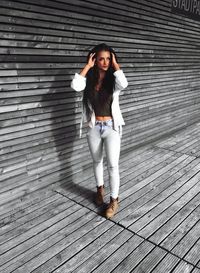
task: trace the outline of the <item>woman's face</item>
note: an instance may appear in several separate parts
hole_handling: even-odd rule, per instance
[[[100,70],[107,71],[111,63],[111,55],[109,51],[100,51],[97,55],[96,62],[97,66]]]

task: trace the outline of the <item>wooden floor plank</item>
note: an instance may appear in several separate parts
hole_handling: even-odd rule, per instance
[[[179,143],[179,147],[175,150],[179,151],[179,150],[183,153],[187,153],[191,151],[197,146],[198,146],[200,137],[200,132],[196,133],[194,135],[190,135],[190,136],[186,143],[182,145],[182,149],[181,150],[181,146],[180,144],[182,143]]]
[[[0,222],[0,226],[3,228],[0,231],[0,235],[5,232],[5,224],[6,226],[14,222],[18,221],[27,215],[32,213],[32,212],[37,210],[41,207],[43,207],[50,203],[55,201],[56,200],[60,197],[59,195],[52,192],[52,194],[48,197],[41,200],[38,199],[34,200],[30,203],[26,204],[20,209],[12,211],[8,214],[5,214],[5,216],[1,218]]]
[[[143,207],[139,217],[136,218],[133,224],[132,224],[128,227],[135,232],[137,232],[142,229],[146,226],[156,217],[160,214],[178,199],[185,194],[198,183],[200,174],[198,173],[190,179],[189,179],[193,174],[188,174],[187,172],[187,175],[185,175],[175,182],[172,187],[171,187],[158,196],[155,200],[151,201],[151,204],[146,204],[144,208]],[[197,164],[192,170],[194,173],[198,171],[200,164]],[[197,187],[196,185],[197,189],[198,191],[198,185]],[[195,193],[194,191],[193,195],[193,197]]]
[[[184,139],[182,139],[182,133],[184,132],[179,132],[179,138],[180,138],[178,142],[170,147],[174,150],[181,151],[181,150],[186,148],[188,147],[195,142],[198,138],[200,134],[200,131],[198,126],[197,126],[195,131],[192,131],[190,132],[187,127],[185,130],[186,133]]]
[[[189,140],[186,144],[182,145],[184,144],[181,145],[180,143],[180,147],[175,149],[176,151],[187,154],[191,153],[195,155],[195,147],[199,145],[199,141],[200,135],[199,133],[198,135],[196,135],[194,139],[190,139],[190,142]]]
[[[165,200],[165,198],[169,196],[174,191],[181,186],[184,182],[184,181],[177,180],[182,177],[185,172],[183,168],[183,172],[182,174],[181,170],[177,173],[173,174],[173,175],[170,179],[170,176],[164,183],[168,185],[169,182],[169,187],[166,187],[163,192],[161,190],[161,194],[157,197],[158,202],[157,200],[156,204],[154,200],[153,204],[153,208],[160,201]],[[144,215],[144,208],[142,208],[141,214],[138,215],[139,211],[137,210],[135,211],[136,215],[132,214],[134,216],[132,217],[131,215],[131,211],[129,211],[129,218],[132,218],[132,221],[133,222],[137,220],[137,218],[139,218]],[[197,164],[193,162],[193,163],[188,165],[186,168],[188,168],[188,171],[190,171],[191,167],[196,165]],[[157,189],[155,186],[155,190],[153,187],[152,192],[150,192],[150,196],[154,194],[151,193],[157,191]],[[147,206],[146,206],[146,211],[149,211],[151,207]],[[131,223],[130,219],[128,219],[129,223],[127,224],[130,224]],[[162,180],[162,176],[160,176],[159,179],[161,178],[161,182]],[[127,219],[123,220],[126,221],[126,220]],[[168,177],[168,172],[167,175]],[[134,210],[134,205],[133,208]],[[161,185],[162,187],[162,184]]]
[[[149,201],[161,193],[172,185],[178,177],[179,176],[183,175],[187,164],[188,164],[194,159],[188,158],[179,162],[181,158],[181,157],[172,162],[173,164],[170,169],[165,172],[140,189],[136,191],[128,198],[126,198],[121,202],[119,210],[115,217],[116,221],[122,221],[123,219],[123,224],[127,226],[131,223],[131,218],[133,221],[135,212],[137,215],[137,210]]]
[[[95,273],[110,272],[119,264],[132,252],[138,247],[138,245],[142,243],[143,241],[143,239],[138,236],[134,236],[129,239],[118,249],[109,257],[102,263],[93,271]]]
[[[172,269],[179,263],[180,259],[177,257],[169,253],[161,260],[161,262],[152,269],[151,273],[162,273],[160,272],[168,273],[172,272]]]
[[[132,233],[126,230],[124,230],[124,231],[120,233],[107,244],[105,248],[103,248],[99,251],[97,255],[94,255],[90,258],[92,259],[87,260],[73,271],[75,273],[80,273],[91,272],[94,270],[104,262],[109,257],[125,243],[134,235]]]
[[[39,252],[46,248],[49,241],[49,236],[53,236],[51,243],[55,240],[58,240],[59,237],[65,235],[62,235],[62,230],[64,227],[68,230],[65,232],[70,232],[70,226],[67,225],[74,224],[74,231],[75,229],[75,225],[79,225],[76,223],[82,221],[76,219],[79,218],[83,215],[87,215],[88,211],[87,209],[81,207],[77,204],[73,204],[68,210],[66,210],[62,213],[58,214],[58,216],[53,218],[49,220],[36,227],[28,233],[27,231],[23,236],[18,236],[14,242],[14,240],[7,242],[11,244],[7,247],[4,247],[4,252],[1,256],[1,265],[4,265],[3,268],[11,267],[11,268],[19,266],[18,264],[24,263],[26,259],[30,259],[35,256]],[[24,250],[26,250],[27,256],[24,255]],[[87,219],[87,217],[84,218]],[[6,269],[3,270],[6,271]]]
[[[5,272],[10,272],[17,269],[21,266],[27,265],[30,261],[36,257],[40,256],[47,249],[72,233],[79,229],[81,224],[85,224],[86,222],[90,222],[90,220],[96,217],[96,215],[89,213],[82,209],[77,210],[77,205],[73,205],[71,212],[66,211],[66,217],[60,221],[51,226],[37,235],[31,238],[25,242],[11,250],[9,253],[5,253],[4,257],[10,260],[3,266]],[[13,253],[15,258],[11,258]]]
[[[139,265],[142,260],[154,249],[154,245],[146,241],[145,241],[141,244],[132,252],[111,272],[115,273],[120,272],[118,273],[124,272],[130,273],[137,265]]]
[[[65,226],[60,229],[52,235],[48,232],[48,236],[45,240],[41,239],[37,244],[34,249],[30,249],[29,253],[23,253],[23,258],[21,259],[21,263],[16,269],[16,264],[12,264],[15,268],[15,272],[31,272],[47,260],[48,255],[54,255],[59,250],[66,247],[79,238],[85,233],[91,229],[96,225],[100,224],[104,219],[99,220],[99,217],[85,209],[81,210],[80,209],[80,213],[73,213],[71,219],[67,218],[68,221],[65,221]],[[4,272],[10,272],[10,268],[6,268]],[[81,231],[80,227],[83,228]]]
[[[9,216],[1,220],[1,221],[5,222],[3,227],[0,231],[0,236],[16,228],[21,225],[25,222],[27,222],[35,218],[40,214],[42,214],[50,208],[52,208],[59,205],[60,204],[65,201],[63,197],[61,199],[59,195],[54,193],[55,194],[44,200],[33,205],[23,209],[16,213],[12,214]]]
[[[182,143],[186,142],[191,139],[192,136],[199,132],[199,123],[195,123],[169,136],[167,136],[162,139],[160,139],[156,141],[154,141],[154,145],[158,146],[159,147],[168,148],[172,148],[174,151],[175,147],[174,146],[178,143]]]
[[[50,272],[54,270],[61,264],[73,257],[77,253],[83,249],[93,241],[97,239],[101,234],[105,232],[115,224],[111,222],[106,223],[105,219],[96,217],[84,225],[82,224],[77,231],[70,234],[68,239],[67,235],[62,241],[58,242],[60,243],[52,246],[40,255],[39,260],[36,264],[38,267],[31,272],[37,273],[42,272]],[[124,229],[120,227],[115,227],[115,230],[119,232]],[[31,263],[35,268],[35,259]]]
[[[160,244],[161,246],[170,251],[176,245],[188,232],[199,220],[200,210],[200,206],[198,206],[184,221],[163,240]]]
[[[149,240],[155,242],[153,243],[159,244],[171,233],[190,215],[196,208],[200,206],[200,197],[198,193],[195,197],[184,206],[173,216],[164,224],[157,230],[156,230],[152,236],[150,236]]]
[[[184,194],[170,206],[164,211],[154,219],[144,228],[138,232],[138,234],[146,238],[150,238],[148,237],[150,236],[172,217],[183,207],[189,202],[191,201],[191,200],[196,194],[200,189],[200,183],[197,183],[195,186],[190,189],[189,190],[189,191]]]
[[[0,237],[0,241],[1,245],[6,243],[7,248],[9,243],[7,241],[11,240],[11,238],[14,242],[16,237],[17,238],[22,235],[26,232],[28,232],[36,226],[37,226],[48,220],[50,220],[53,216],[57,216],[59,212],[60,213],[64,211],[70,206],[73,204],[69,202],[68,201],[67,203],[65,198],[60,197],[60,198],[51,204],[51,205],[44,207],[41,208],[32,214],[26,216],[24,220],[24,217],[21,222],[19,219],[19,225],[17,220],[13,224],[3,227],[5,228],[7,232],[1,236]]]
[[[139,181],[141,186],[142,185],[141,183],[142,181],[145,186],[149,185],[148,182],[150,182],[151,189],[154,185],[155,181],[161,180],[162,181],[167,178],[170,173],[174,171],[171,170],[174,169],[179,163],[185,161],[183,160],[188,160],[189,162],[193,159],[192,158],[188,158],[188,156],[183,155],[179,157],[180,156],[177,156],[173,157],[173,156],[169,154],[166,158],[164,154],[161,154],[162,160],[160,159],[158,163],[155,159],[154,164],[150,165],[148,165],[148,169],[144,168],[142,173],[143,175],[140,180],[140,172],[139,174],[137,170],[135,170],[135,177],[132,178],[135,179]],[[127,184],[121,186],[121,192],[122,198],[126,198],[129,189],[129,193],[130,191],[130,184],[125,183]],[[159,178],[162,177],[162,180]],[[143,182],[145,181],[146,183]],[[131,189],[132,191],[132,186]]]
[[[156,146],[170,149],[171,150],[187,154],[196,155],[194,156],[199,156],[199,146],[200,132],[199,123],[195,123],[197,124],[191,126],[190,128],[188,127],[183,130],[180,131],[168,138],[167,137],[163,140],[159,142],[160,141],[156,141],[155,144]]]
[[[192,271],[194,267],[190,264],[186,262],[181,260],[177,266],[172,270],[172,273],[191,273],[191,271]]]
[[[24,182],[20,187],[14,188],[11,190],[4,192],[0,195],[0,204],[3,205],[4,203],[8,203],[11,202],[16,199],[18,200],[23,199],[24,196],[29,194],[30,193],[37,192],[45,188],[51,187],[51,186],[55,180],[55,176],[57,180],[59,177],[58,173],[54,174],[52,174],[48,176],[45,176],[39,179],[35,176],[35,179],[28,181],[24,181]]]
[[[183,258],[196,243],[200,237],[200,221],[198,222],[197,222],[181,240],[171,251],[171,252],[180,257]]]
[[[66,272],[64,273],[70,272],[74,272],[74,270],[78,267],[82,267],[82,264],[87,261],[93,260],[93,258],[97,256],[98,257],[101,252],[103,248],[107,248],[107,244],[110,244],[110,240],[112,243],[113,238],[117,236],[122,230],[122,228],[115,225],[113,225],[110,229],[108,224],[108,228],[109,228],[106,232],[101,235],[101,233],[97,234],[98,238],[92,237],[91,238],[92,242],[86,247],[76,254],[69,260],[54,271],[54,272],[59,273]],[[125,243],[126,244],[130,239]],[[104,262],[103,265],[105,264]]]
[[[134,170],[133,168],[133,175],[127,174],[128,181],[127,178],[124,182],[124,177],[122,177],[122,179],[124,183],[121,183],[120,191],[121,191],[120,195],[122,199],[127,197],[136,191],[149,183],[151,183],[156,177],[160,176],[161,172],[167,168],[166,165],[170,164],[172,161],[176,160],[177,156],[170,153],[165,154],[161,153],[158,158],[155,156],[151,162],[146,163],[146,165],[147,166],[138,164]]]
[[[200,260],[200,255],[199,257],[200,251],[200,238],[199,240],[200,236],[195,243],[189,251],[184,258],[186,260],[191,262],[192,264],[196,265]]]
[[[200,273],[200,269],[199,268],[195,268],[192,272],[193,273]]]
[[[200,260],[197,265],[197,266],[200,270]]]
[[[43,200],[50,197],[50,196],[55,195],[55,193],[48,189],[41,189],[38,191],[34,192],[30,194],[24,194],[24,196],[18,199],[18,198],[15,199],[7,203],[3,204],[1,204],[0,209],[0,219],[2,219],[11,215],[19,211],[19,212],[25,208]]]
[[[156,247],[149,253],[149,255],[144,258],[145,259],[141,261],[140,264],[135,267],[131,272],[135,273],[140,272],[150,273],[152,270],[166,255],[167,254],[163,249]]]

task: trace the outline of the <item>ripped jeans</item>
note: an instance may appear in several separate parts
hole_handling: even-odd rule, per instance
[[[93,168],[97,186],[100,186],[104,184],[103,171],[103,145],[105,148],[108,168],[110,187],[111,192],[110,194],[112,198],[117,198],[119,193],[120,180],[119,171],[119,159],[120,153],[121,139],[119,134],[120,133],[113,129],[113,119],[106,121],[98,121],[96,120],[94,128],[88,127],[87,132],[87,138],[88,144],[93,161]]]

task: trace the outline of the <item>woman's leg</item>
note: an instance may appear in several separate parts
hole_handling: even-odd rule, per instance
[[[96,183],[98,187],[104,185],[103,174],[103,139],[102,139],[98,128],[96,127],[92,128],[88,128],[87,137],[88,144],[89,148],[93,161],[93,168],[96,181]]]
[[[111,128],[107,128],[103,135],[105,145],[105,149],[107,158],[108,165],[108,169],[110,181],[111,197],[115,199],[118,197],[119,193],[120,180],[119,171],[119,160],[120,152],[121,140],[120,136],[118,132]]]

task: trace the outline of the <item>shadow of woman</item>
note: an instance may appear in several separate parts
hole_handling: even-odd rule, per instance
[[[81,112],[81,94],[71,89],[70,85],[72,78],[70,71],[63,69],[57,72],[48,93],[43,96],[43,107],[49,107],[51,114],[51,128],[56,154],[57,165],[53,172],[57,172],[56,179],[52,186],[53,190],[74,201],[81,204],[84,204],[84,199],[94,204],[94,190],[87,187],[87,183],[91,180],[90,184],[95,185],[94,180],[91,160],[85,137],[79,139],[79,131]]]

